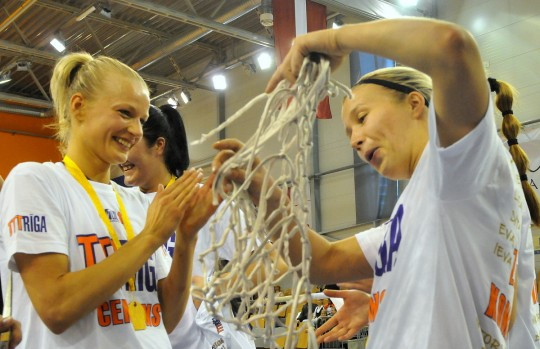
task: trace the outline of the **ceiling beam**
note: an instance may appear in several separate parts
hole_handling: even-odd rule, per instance
[[[8,26],[12,23],[21,15],[31,7],[38,0],[27,0],[11,14],[1,23],[0,24],[0,32],[4,31]]]
[[[47,62],[45,64],[53,66],[57,59],[62,57],[58,54],[28,47],[12,43],[4,40],[0,40],[0,49],[6,51],[24,55],[30,60],[38,59],[37,63]],[[201,84],[188,82],[179,80],[175,80],[164,77],[145,74],[140,74],[147,82],[151,82],[173,87],[186,87],[194,89],[197,88],[213,91],[215,89]]]
[[[273,41],[266,37],[242,29],[229,26],[225,24],[202,17],[177,11],[165,6],[141,0],[111,0],[117,3],[120,3],[126,6],[134,8],[179,21],[188,24],[214,31],[221,34],[233,37],[267,47],[273,47],[274,45]]]
[[[135,70],[141,70],[188,45],[189,45],[206,36],[213,31],[203,28],[198,28],[190,32],[185,33],[180,36],[167,41],[163,46],[148,54],[131,65]],[[225,24],[229,23],[242,16],[256,9],[260,6],[260,0],[247,0],[247,1],[219,16],[215,21]]]
[[[414,9],[406,10],[387,1],[379,0],[366,0],[360,1],[338,0],[312,0],[315,2],[326,6],[331,9],[341,13],[345,15],[362,17],[368,19],[377,19],[404,16],[404,15],[411,16],[422,16],[422,14]]]
[[[134,23],[129,22],[112,18],[107,18],[99,14],[91,13],[85,18],[95,21],[111,25],[128,30],[164,38],[168,39],[171,35],[171,34]],[[40,0],[36,5],[48,8],[70,14],[74,15],[78,15],[84,10],[79,8],[67,5],[62,4],[49,0]]]

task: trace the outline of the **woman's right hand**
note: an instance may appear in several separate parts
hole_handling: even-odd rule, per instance
[[[220,151],[214,158],[212,165],[213,172],[216,173],[221,166],[238,151],[243,148],[244,144],[236,139],[225,139],[214,143],[213,147]],[[259,205],[261,190],[266,173],[266,172],[262,166],[252,178],[248,191],[248,192],[252,201],[255,206]],[[241,168],[233,168],[226,175],[225,185],[230,184],[231,181],[241,185],[245,179],[245,169]],[[271,212],[273,208],[278,206],[281,195],[281,191],[277,188],[270,198],[268,204],[269,210],[267,211]],[[253,168],[259,165],[260,161],[258,158],[253,163]],[[270,178],[270,183],[267,184],[269,188],[273,182],[272,178]]]
[[[323,53],[329,61],[332,71],[341,64],[343,57],[349,54],[352,50],[342,47],[338,38],[342,28],[338,29],[329,29],[316,31],[300,36],[295,39],[291,48],[283,61],[276,70],[268,83],[266,87],[265,92],[269,93],[274,90],[278,83],[282,80],[287,80],[291,83],[295,82],[302,66],[304,58],[312,52]]]
[[[151,231],[161,242],[165,242],[175,230],[182,219],[190,202],[195,196],[199,189],[199,182],[201,181],[202,175],[197,171],[190,169],[183,174],[179,179],[165,188],[164,190],[161,186],[148,210],[145,226],[145,230]]]

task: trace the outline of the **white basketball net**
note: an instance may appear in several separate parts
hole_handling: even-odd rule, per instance
[[[259,101],[266,100],[265,107],[255,134],[246,142],[245,147],[224,163],[217,173],[213,188],[215,197],[220,196],[225,199],[211,221],[211,247],[200,255],[204,275],[208,275],[208,266],[205,262],[211,255],[214,265],[218,265],[218,251],[230,234],[234,234],[235,250],[234,256],[224,268],[207,277],[202,288],[193,287],[193,295],[199,295],[212,316],[232,324],[255,337],[263,338],[270,348],[277,348],[276,338],[286,336],[284,348],[295,348],[299,332],[308,330],[308,348],[317,348],[312,321],[306,321],[297,329],[294,315],[286,326],[278,317],[287,308],[295,314],[298,305],[305,301],[309,302],[309,320],[311,320],[311,286],[309,278],[311,247],[307,236],[308,194],[309,184],[307,170],[312,142],[312,130],[318,103],[327,95],[335,96],[341,90],[350,96],[350,90],[343,84],[330,80],[329,62],[322,58],[318,64],[306,57],[296,83],[290,88],[286,82],[281,82],[272,94],[261,94],[211,132],[192,144],[202,143],[242,116]],[[262,165],[267,170],[263,183],[259,202],[256,209],[247,192],[254,174]],[[234,184],[232,192],[224,193],[223,182],[228,172],[234,168],[246,168],[246,181],[241,185]],[[302,243],[302,262],[294,266],[288,255],[289,240],[296,234],[300,234]],[[271,138],[277,136],[281,147],[278,152],[261,160],[258,166],[254,167],[254,161]],[[288,275],[292,275],[292,296],[278,298],[273,289]],[[267,217],[267,199],[277,186],[281,191],[281,206]],[[222,310],[235,297],[242,301],[235,317],[224,317]],[[216,235],[216,226],[227,209],[232,213],[228,226],[224,232]],[[280,277],[276,270],[276,258],[280,253],[289,269]],[[270,186],[269,175],[271,171],[276,178]],[[277,216],[280,220],[278,224],[269,225]],[[264,320],[264,329],[260,331],[260,320]],[[274,241],[270,247],[261,242]],[[287,331],[277,331],[278,326]],[[259,328],[256,332],[253,327]]]

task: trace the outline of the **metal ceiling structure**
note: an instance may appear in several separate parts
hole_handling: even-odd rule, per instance
[[[12,81],[0,85],[0,101],[42,108],[50,105],[48,91],[53,64],[61,55],[49,43],[54,36],[65,42],[66,51],[86,51],[93,55],[105,54],[119,59],[137,70],[150,86],[153,96],[162,95],[174,90],[185,89],[214,89],[201,79],[211,71],[223,69],[265,49],[273,47],[272,31],[262,26],[259,19],[261,0],[224,0],[220,1],[198,0],[175,1],[171,0],[150,1],[144,0],[114,0],[110,1],[88,0],[5,0],[0,7],[0,75],[10,73]]]
[[[85,51],[93,55],[103,54],[117,58],[136,69],[149,85],[153,98],[184,90],[203,89],[213,91],[206,78],[212,73],[249,61],[253,55],[273,47],[272,28],[261,25],[260,13],[272,11],[272,0],[54,0],[4,0],[0,5],[0,78],[9,73],[13,80],[0,86],[0,102],[9,103],[13,101],[40,109],[45,105],[50,105],[49,83],[54,63],[62,54],[56,51],[50,43],[52,37],[62,40],[66,47],[66,52]],[[345,0],[313,0],[327,6],[329,19],[342,12],[366,20],[372,18],[383,17],[382,10],[397,7],[388,1],[372,0],[347,5]]]

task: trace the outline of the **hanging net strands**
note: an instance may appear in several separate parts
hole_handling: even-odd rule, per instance
[[[193,286],[193,295],[201,300],[213,316],[259,338],[263,338],[268,348],[295,348],[299,333],[308,330],[308,348],[318,348],[311,320],[304,322],[297,328],[294,318],[286,325],[279,317],[288,308],[293,314],[302,302],[309,301],[309,319],[311,319],[311,286],[309,275],[311,248],[308,237],[308,213],[309,181],[307,168],[309,164],[316,110],[318,104],[325,96],[336,96],[340,91],[351,97],[350,89],[341,83],[330,80],[330,66],[328,61],[319,55],[313,55],[305,59],[297,81],[291,86],[285,81],[280,82],[272,93],[258,96],[216,128],[191,145],[206,141],[250,111],[253,106],[265,100],[264,110],[255,133],[238,152],[224,162],[217,172],[213,185],[215,204],[218,195],[224,199],[210,222],[210,247],[198,256],[206,279],[202,287]],[[259,203],[254,205],[248,193],[251,182],[261,167],[266,171],[262,183]],[[217,268],[220,261],[219,251],[232,234],[234,242],[234,257],[222,268]],[[295,265],[289,257],[289,242],[297,233],[300,238],[302,249],[302,261]],[[227,174],[235,168],[245,169],[245,181],[241,184],[233,183],[229,190],[224,190]],[[285,278],[292,279],[291,297],[281,297],[273,291]],[[272,212],[268,212],[267,201],[276,190],[280,189],[279,208]],[[239,305],[235,316],[227,316],[224,310],[233,299]],[[277,270],[279,255],[288,267],[284,273]],[[224,229],[222,224],[218,228],[227,210],[231,217]],[[277,139],[280,149],[267,156],[261,155],[273,149]],[[278,345],[278,337],[285,337],[285,344]],[[286,326],[286,333],[275,331]]]

